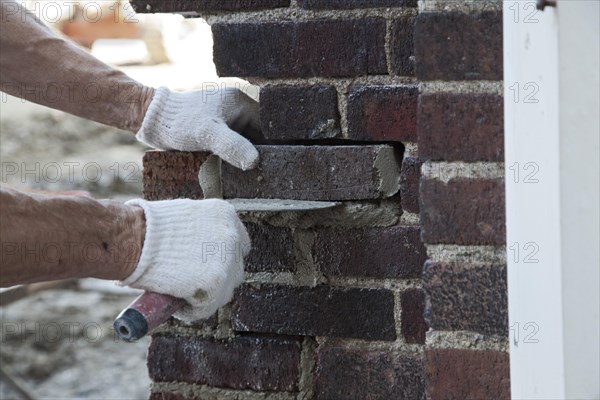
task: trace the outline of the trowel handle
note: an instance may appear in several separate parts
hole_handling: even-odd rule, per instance
[[[175,313],[188,303],[184,300],[172,296],[150,292],[146,292],[137,298],[127,307],[121,312],[115,320],[113,326],[118,336],[125,341],[131,342],[141,338],[163,323]]]

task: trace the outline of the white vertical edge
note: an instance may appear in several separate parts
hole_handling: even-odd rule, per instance
[[[564,380],[562,313],[560,210],[558,42],[556,9],[548,8],[543,12],[536,12],[529,2],[506,0],[504,4],[504,61],[505,149],[507,224],[507,249],[510,343],[511,390],[513,399],[562,399],[565,393]],[[518,101],[513,97],[518,89]],[[515,170],[520,172],[515,180]]]
[[[600,260],[598,252],[600,240],[599,212],[600,202],[599,190],[600,180],[599,150],[600,126],[599,120],[600,106],[600,67],[599,62],[600,54],[600,6],[598,1],[566,0],[558,2],[558,12],[560,103],[560,167],[562,296],[564,316],[563,323],[565,386],[565,399],[600,399],[600,348],[599,310]]]

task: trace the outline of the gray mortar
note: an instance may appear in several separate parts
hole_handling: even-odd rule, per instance
[[[235,335],[232,328],[231,321],[231,305],[227,304],[219,309],[217,314],[218,318],[218,322],[217,329],[215,335],[216,338],[222,339],[234,337]]]
[[[351,86],[358,85],[386,85],[417,84],[415,77],[407,77],[387,75],[372,75],[370,76],[365,76],[349,78],[326,78],[322,77],[266,79],[262,78],[248,78],[253,84],[261,86],[270,85],[281,85],[301,87],[309,86],[332,85],[336,88],[338,101],[338,110],[340,117],[340,127],[343,138],[348,138],[348,128],[347,109],[348,105],[347,97]]]
[[[305,337],[303,341],[302,346],[300,365],[300,370],[299,393],[297,397],[298,400],[308,400],[312,399],[314,395],[313,390],[313,373],[315,366],[315,359],[314,354],[317,347],[316,341],[310,337]]]
[[[450,180],[459,178],[478,179],[500,179],[505,177],[505,166],[503,162],[475,162],[471,163],[459,162],[431,162],[429,161],[422,164],[421,170],[422,176],[435,179],[447,184]]]
[[[491,11],[502,12],[502,0],[419,0],[418,5],[419,12],[433,12],[437,11],[450,12],[454,11],[468,13],[486,11]]]
[[[376,202],[342,202],[339,206],[329,209],[306,211],[273,212],[269,211],[245,212],[240,212],[240,217],[244,222],[255,223],[266,223],[274,226],[307,229],[322,226],[330,226],[351,227],[374,226],[384,227],[395,225],[399,220],[402,211],[397,197]],[[276,202],[282,200],[270,200]]]
[[[450,93],[473,94],[495,94],[501,96],[504,94],[504,86],[503,81],[480,81],[475,80],[473,81],[433,81],[419,82],[419,87],[420,93]]]
[[[427,245],[427,251],[428,259],[435,262],[452,262],[457,261],[463,263],[477,263],[506,264],[506,250],[505,246],[471,246],[449,245]]]
[[[435,331],[429,330],[426,335],[426,344],[428,348],[437,348],[483,350],[489,350],[505,352],[509,352],[509,345],[508,338],[499,336],[488,336],[473,332],[461,331]]]
[[[414,226],[420,226],[420,215],[415,213],[411,213],[405,212],[401,215],[400,222],[401,225]]]
[[[409,157],[414,158],[419,158],[418,151],[418,147],[417,143],[413,142],[403,142],[404,148],[404,156],[405,158]]]
[[[202,190],[204,198],[222,198],[223,196],[222,192],[221,171],[221,159],[215,155],[210,155],[200,167],[198,175],[199,184]]]
[[[338,10],[306,10],[297,6],[292,7],[246,12],[229,13],[227,12],[202,12],[195,14],[205,19],[210,25],[220,22],[234,23],[247,22],[251,22],[255,23],[260,22],[304,21],[324,19],[346,19],[372,17],[380,17],[384,16],[389,19],[405,16],[413,16],[417,14],[417,8],[376,8],[360,9]]]
[[[315,286],[319,280],[318,272],[312,257],[312,248],[314,243],[315,237],[313,232],[301,230],[296,230],[294,233],[294,247],[296,271],[297,278],[302,286]]]
[[[394,352],[410,355],[419,355],[423,354],[424,346],[420,344],[407,344],[398,339],[393,342],[385,341],[374,341],[355,339],[324,337],[316,337],[315,339],[319,346],[338,347],[349,348],[358,350],[373,351],[381,351],[389,353]]]
[[[397,193],[400,185],[400,162],[397,158],[393,147],[383,147],[377,154],[374,163],[375,170],[378,176],[379,180],[378,192],[383,194],[383,197],[390,197]]]

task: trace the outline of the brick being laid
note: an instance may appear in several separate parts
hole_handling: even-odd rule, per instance
[[[259,165],[253,170],[243,171],[224,163],[222,169],[223,198],[256,198],[334,201],[380,199],[390,197],[398,192],[400,176],[400,157],[391,145],[362,145],[360,146],[257,146],[260,156]]]

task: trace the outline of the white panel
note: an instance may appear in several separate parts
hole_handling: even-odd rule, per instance
[[[507,233],[511,382],[512,398],[517,399],[559,399],[564,397],[564,377],[561,285],[559,153],[558,40],[556,10],[548,7],[544,12],[535,12],[534,2],[504,1],[505,142],[506,160]]]
[[[600,3],[596,1],[560,1],[558,9],[560,69],[560,148],[562,284],[563,288],[565,387],[567,399],[600,399],[600,373],[599,284],[600,280],[598,247],[600,242],[599,210],[600,198],[599,192],[600,178],[599,154],[600,126],[599,120],[600,100],[599,58],[600,50]]]

